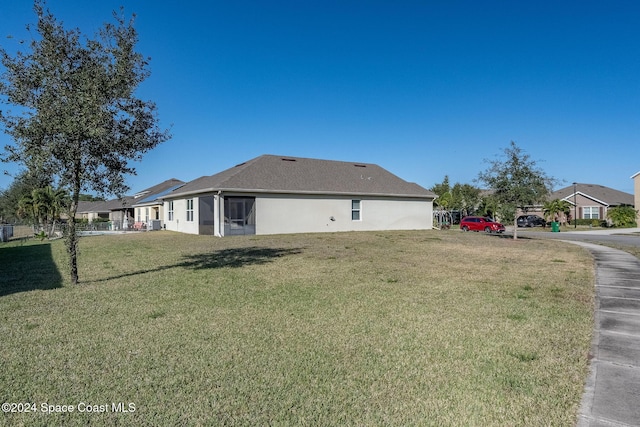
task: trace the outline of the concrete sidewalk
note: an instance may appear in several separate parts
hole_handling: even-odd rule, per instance
[[[612,228],[593,230],[580,230],[572,231],[570,228],[566,230],[562,229],[562,234],[572,234],[595,235],[608,235],[639,234],[640,238],[640,228]]]
[[[567,242],[585,247],[593,253],[596,265],[596,293],[595,328],[592,344],[590,370],[582,400],[577,422],[578,427],[608,427],[640,426],[640,260],[625,252],[599,245],[576,241]]]

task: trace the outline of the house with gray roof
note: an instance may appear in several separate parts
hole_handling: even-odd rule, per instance
[[[603,220],[607,218],[607,213],[608,209],[618,206],[634,206],[634,195],[610,188],[605,186],[594,184],[576,183],[551,193],[549,200],[554,200],[556,199],[565,200],[573,206],[571,214],[579,219],[590,219]]]
[[[132,199],[131,205],[134,210],[135,223],[133,224],[134,228],[147,230],[160,229],[164,226],[163,222],[164,216],[164,203],[162,197],[179,188],[186,183],[173,177],[159,184],[141,191],[135,194]]]
[[[203,176],[163,196],[166,229],[185,233],[224,236],[242,234],[277,234],[317,232],[425,229],[431,229],[433,222],[433,202],[435,194],[416,184],[404,180],[375,164],[268,155],[262,155],[211,176]]]

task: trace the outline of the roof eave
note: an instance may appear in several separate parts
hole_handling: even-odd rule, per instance
[[[284,190],[250,189],[228,188],[205,188],[207,189],[194,190],[165,196],[161,199],[174,199],[186,196],[203,194],[207,193],[230,192],[247,193],[270,194],[288,194],[311,195],[325,195],[348,196],[391,197],[396,197],[433,200],[438,196],[434,195],[406,194],[394,193],[380,193],[374,192],[370,193],[360,192],[347,192],[325,191],[306,191]]]

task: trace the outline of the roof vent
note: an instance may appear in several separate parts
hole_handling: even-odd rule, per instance
[[[237,167],[247,164],[246,163],[246,162],[241,163],[234,166]]]
[[[355,168],[356,167],[366,168],[368,166],[361,164],[354,164]]]
[[[297,159],[287,158],[281,158],[282,161],[295,162],[296,160]]]

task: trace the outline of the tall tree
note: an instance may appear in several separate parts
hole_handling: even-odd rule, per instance
[[[5,48],[0,48],[0,58],[5,70],[0,77],[0,95],[5,103],[18,107],[18,112],[0,111],[0,121],[15,143],[5,147],[4,161],[23,163],[28,169],[43,171],[54,178],[59,187],[67,190],[71,198],[67,239],[72,284],[78,284],[76,217],[80,192],[85,191],[122,195],[127,189],[124,179],[125,175],[136,173],[130,162],[142,159],[142,155],[169,138],[169,131],[158,129],[155,103],[136,98],[135,90],[149,75],[148,60],[134,50],[139,37],[133,25],[135,16],[128,21],[120,14],[114,13],[115,24],[105,23],[93,39],[82,37],[79,29],[66,30],[45,6],[45,0],[35,0],[34,8],[37,17],[36,36],[31,41],[27,52],[19,51],[12,57]]]
[[[509,146],[503,150],[504,157],[486,161],[490,164],[487,170],[479,174],[478,180],[484,183],[491,189],[495,191],[494,195],[501,205],[510,207],[514,220],[514,239],[517,239],[516,209],[520,208],[525,212],[529,207],[543,202],[553,185],[554,179],[547,176],[545,172],[537,167],[536,162],[512,141]]]
[[[462,216],[470,215],[478,209],[481,201],[480,196],[480,189],[477,188],[469,184],[462,184],[456,183],[451,190],[452,197],[452,201],[451,205],[452,209],[456,209],[459,210]]]

